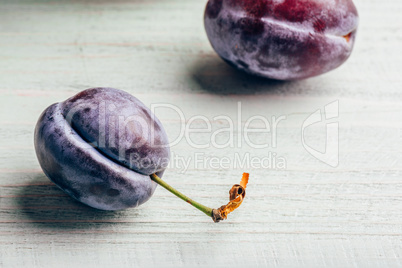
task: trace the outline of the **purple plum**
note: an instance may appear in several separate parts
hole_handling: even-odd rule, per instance
[[[206,7],[204,19],[205,27],[210,42],[214,49],[225,61],[239,69],[249,73],[272,79],[283,80],[291,80],[307,78],[325,73],[336,68],[346,61],[350,55],[354,45],[358,23],[358,14],[352,0],[209,0]]]
[[[63,102],[53,104],[44,111],[37,122],[34,139],[36,152],[40,165],[47,176],[64,191],[77,200],[92,207],[105,210],[117,210],[137,206],[147,201],[153,194],[157,184],[149,178],[151,174],[162,176],[170,158],[170,152],[167,135],[161,123],[141,101],[126,92],[111,88],[91,88],[83,91]]]

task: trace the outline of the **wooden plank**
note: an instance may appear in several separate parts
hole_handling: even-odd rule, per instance
[[[2,0],[0,8],[0,267],[70,267],[193,266],[252,267],[256,266],[281,267],[402,267],[402,166],[401,162],[402,126],[402,84],[401,23],[402,1],[355,0],[360,13],[361,21],[355,50],[346,64],[334,71],[315,78],[294,82],[272,82],[239,73],[220,60],[213,51],[204,32],[202,18],[206,1],[172,0],[62,1],[40,0]],[[156,113],[163,123],[171,141],[178,137],[182,126],[190,123],[193,128],[205,128],[205,121],[191,119],[202,114],[211,122],[211,132],[192,134],[179,140],[172,148],[174,158],[163,178],[183,192],[204,204],[215,207],[227,202],[227,193],[232,184],[237,183],[245,170],[251,173],[245,203],[224,222],[217,224],[158,186],[152,200],[137,208],[113,212],[98,211],[76,202],[51,183],[40,169],[33,147],[33,131],[39,114],[50,104],[61,101],[82,90],[93,86],[111,86],[128,91],[150,106],[162,103],[173,105],[184,115],[184,122],[173,109],[157,108]],[[339,165],[334,168],[313,157],[302,144],[302,126],[309,115],[333,102],[339,103],[339,114],[332,122],[339,122]],[[211,144],[213,132],[228,126],[228,122],[216,116],[227,116],[234,124],[234,146],[218,149],[213,146],[195,149],[192,143]],[[252,116],[264,116],[270,125],[270,132],[249,134],[250,140],[257,144],[268,144],[267,148],[258,149],[248,145],[244,137],[244,126]],[[318,150],[325,148],[326,127],[324,123],[305,129],[305,142]],[[242,159],[248,156],[272,162],[267,167],[234,165],[238,156]],[[228,158],[229,164],[225,166],[213,166],[208,160]],[[232,136],[226,132],[218,136],[216,141],[222,145]],[[251,128],[265,127],[263,121],[252,121]],[[284,160],[285,166],[272,164],[274,154],[275,161]],[[273,130],[274,118],[283,118]],[[241,102],[241,118],[237,115]],[[187,168],[182,160],[190,161]],[[207,162],[196,162],[197,157]]]

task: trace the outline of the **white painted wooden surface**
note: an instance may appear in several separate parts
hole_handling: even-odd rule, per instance
[[[356,0],[361,20],[355,51],[347,63],[339,69],[316,78],[290,83],[270,82],[244,75],[233,70],[220,60],[212,50],[204,33],[202,18],[205,1],[185,0],[50,1],[2,0],[0,7],[0,267],[57,267],[199,266],[338,267],[402,267],[402,78],[402,45],[401,0]],[[243,171],[251,172],[246,201],[227,221],[217,224],[159,187],[151,200],[139,208],[115,212],[96,211],[75,202],[48,180],[41,171],[33,149],[33,129],[39,114],[50,104],[63,100],[79,91],[93,86],[110,86],[128,91],[149,105],[156,103],[170,103],[182,110],[187,120],[196,115],[203,115],[210,119],[224,114],[237,121],[238,101],[242,107],[242,126],[253,115],[287,117],[277,125],[277,148],[251,149],[243,139],[241,147],[193,149],[185,139],[171,148],[178,157],[194,158],[196,152],[211,157],[235,159],[235,154],[262,157],[270,152],[286,160],[286,168],[211,168],[193,164],[183,173],[180,166],[172,166],[164,176],[167,181],[200,202],[216,207],[226,203],[230,186],[238,182]],[[333,168],[314,158],[303,148],[301,140],[301,125],[310,114],[334,101],[339,101],[339,117],[333,120],[339,123],[339,166]],[[166,109],[156,111],[173,141],[178,134],[181,123],[176,113]],[[323,149],[326,132],[324,123],[306,130],[306,142],[314,147]],[[254,142],[272,140],[272,134],[249,134]],[[192,140],[201,143],[210,141],[211,134],[192,134]],[[211,122],[214,130],[225,127],[225,121],[217,120]],[[193,127],[204,127],[200,121],[195,121]],[[223,143],[228,136],[224,133],[219,139]]]

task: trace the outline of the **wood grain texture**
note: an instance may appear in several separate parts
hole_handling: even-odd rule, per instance
[[[355,0],[361,19],[356,47],[349,61],[337,70],[316,78],[295,82],[274,82],[248,76],[233,70],[219,59],[209,45],[202,23],[203,9],[206,1],[184,0],[136,0],[98,1],[92,0],[60,1],[2,0],[0,7],[0,267],[174,267],[178,266],[255,267],[402,267],[402,80],[400,73],[402,66],[402,40],[401,1]],[[97,211],[75,202],[48,180],[39,167],[33,147],[33,130],[40,113],[52,103],[61,101],[84,89],[96,86],[110,86],[128,91],[147,104],[168,103],[180,108],[188,123],[194,115],[202,115],[211,120],[212,131],[227,126],[225,121],[213,117],[225,115],[237,123],[239,101],[242,109],[241,127],[252,117],[258,115],[268,118],[285,116],[276,129],[276,139],[269,133],[249,134],[254,143],[272,142],[267,149],[254,149],[247,144],[241,131],[236,125],[235,133],[243,136],[233,147],[196,149],[191,142],[210,143],[211,133],[192,134],[190,142],[184,138],[171,148],[175,156],[191,160],[187,170],[176,160],[165,174],[165,180],[201,203],[217,207],[227,202],[227,190],[240,180],[243,171],[251,173],[246,199],[240,209],[229,216],[227,221],[216,224],[160,187],[156,191],[152,199],[139,208],[114,212]],[[335,100],[339,104],[339,166],[333,168],[314,158],[302,145],[301,126],[309,115]],[[269,152],[286,161],[285,167],[233,167],[237,156],[266,157]],[[177,113],[167,108],[155,111],[165,126],[171,140],[177,139],[182,125]],[[305,133],[306,142],[320,148],[325,145],[326,125],[320,124]],[[228,158],[231,164],[227,167],[213,167],[195,162],[198,153],[205,158]],[[223,144],[230,134],[224,133],[216,138]],[[201,128],[206,125],[197,119],[191,126]],[[253,127],[262,127],[261,122],[255,121]]]

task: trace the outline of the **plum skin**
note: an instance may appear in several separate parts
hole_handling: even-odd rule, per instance
[[[354,45],[358,23],[358,14],[352,0],[213,0],[209,0],[206,7],[204,18],[204,23],[207,35],[212,46],[219,56],[234,67],[252,74],[272,79],[283,80],[293,80],[307,78],[325,73],[338,67],[348,59],[352,51]]]
[[[149,175],[155,173],[159,176],[163,175],[170,158],[170,152],[167,135],[161,123],[142,102],[126,92],[111,88],[91,88],[83,91],[61,103],[56,103],[48,107],[41,115],[35,128],[34,141],[36,154],[44,173],[61,189],[75,199],[94,208],[105,210],[118,210],[138,206],[147,201],[155,191],[157,184],[150,179]],[[141,129],[145,124],[153,127],[154,134],[150,135],[150,128]],[[124,124],[118,124],[119,117]],[[134,162],[130,157],[136,155]],[[137,158],[148,160],[142,162]],[[143,122],[139,126],[136,122]]]

